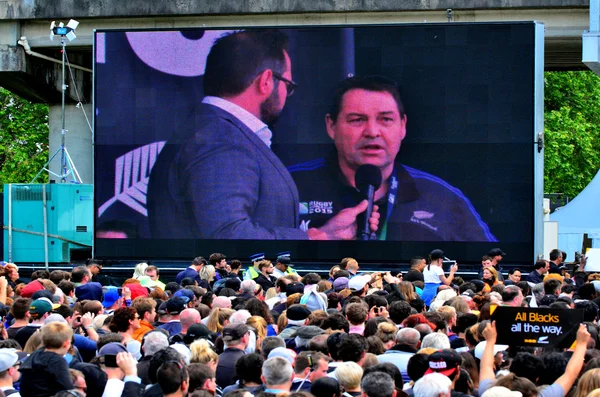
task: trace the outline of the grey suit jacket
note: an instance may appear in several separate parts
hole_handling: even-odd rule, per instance
[[[298,191],[292,178],[277,156],[253,132],[234,116],[217,107],[207,104],[201,104],[195,116],[195,128],[176,132],[162,150],[152,170],[148,190],[148,218],[153,238],[234,239],[307,239],[306,233],[298,228],[299,208]]]

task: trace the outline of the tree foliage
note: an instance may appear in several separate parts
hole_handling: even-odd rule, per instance
[[[544,180],[546,193],[565,193],[568,197],[573,198],[586,187],[596,174],[600,166],[600,78],[591,71],[570,71],[566,72],[545,72],[545,171]]]
[[[48,122],[49,112],[47,104],[35,104],[21,98],[0,87],[0,189],[7,183],[29,183],[42,168],[48,159],[49,126]],[[48,178],[47,172],[43,172],[36,182],[47,182]]]

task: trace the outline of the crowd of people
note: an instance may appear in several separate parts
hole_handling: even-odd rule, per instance
[[[247,270],[238,259],[228,262],[224,254],[212,253],[207,260],[199,256],[171,282],[160,279],[160,269],[145,263],[137,264],[133,276],[119,287],[102,285],[98,280],[103,266],[96,260],[67,272],[36,270],[28,283],[21,282],[17,266],[4,262],[0,268],[0,312],[2,319],[0,349],[0,396],[116,397],[120,396],[267,397],[464,397],[527,397],[600,396],[599,306],[600,274],[588,274],[583,266],[572,270],[564,267],[565,254],[558,250],[551,251],[550,261],[537,261],[528,275],[516,268],[504,273],[499,264],[505,253],[496,248],[483,257],[480,277],[467,281],[457,275],[458,264],[449,263],[441,249],[432,251],[427,258],[414,257],[406,274],[386,272],[362,273],[356,259],[345,258],[324,277],[312,272],[301,276],[292,267],[289,254],[283,253],[272,262],[262,254],[254,255]],[[497,344],[496,324],[490,314],[499,306],[581,309],[584,318],[571,349],[537,348]]]

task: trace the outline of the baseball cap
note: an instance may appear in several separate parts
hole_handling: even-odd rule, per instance
[[[182,311],[186,309],[186,304],[188,303],[189,299],[185,297],[173,297],[166,302],[166,312],[170,314],[178,314]]]
[[[304,284],[300,282],[290,282],[286,287],[286,296],[290,296],[296,293],[304,293]]]
[[[79,286],[75,288],[75,294],[78,301],[85,300],[95,300],[102,301],[102,288],[101,284],[94,282],[90,282]]]
[[[21,297],[27,298],[31,298],[34,293],[40,290],[43,290],[44,288],[43,284],[38,280],[34,280],[25,286],[21,291]]]
[[[183,338],[184,344],[190,344],[198,339],[205,339],[212,342],[213,338],[213,333],[203,324],[194,324],[188,328],[187,332]]]
[[[174,297],[180,297],[187,298],[188,300],[188,302],[193,300],[195,297],[194,292],[188,289],[179,289],[174,295]]]
[[[102,302],[102,304],[104,308],[108,308],[115,304],[118,300],[120,297],[119,298],[118,288],[114,287],[108,287],[106,291],[104,293],[104,299]]]
[[[509,389],[505,387],[501,386],[494,386],[489,389],[482,394],[482,397],[522,397],[522,393],[518,391],[512,391]]]
[[[325,331],[319,327],[315,326],[306,326],[304,327],[300,327],[296,330],[292,336],[294,337],[298,337],[302,339],[311,339],[314,337],[325,333]]]
[[[293,350],[285,348],[286,347],[277,347],[270,352],[267,358],[268,359],[274,358],[275,357],[279,357],[283,358],[289,362],[290,364],[294,365],[296,354]]]
[[[50,313],[53,309],[52,304],[48,300],[44,298],[39,299],[35,300],[30,304],[30,308],[29,310],[31,315],[35,319],[42,317],[46,313]]]
[[[311,313],[311,312],[305,305],[295,304],[294,304],[287,309],[286,313],[287,317],[289,320],[298,321],[305,320]]]
[[[348,282],[348,288],[353,291],[358,291],[362,290],[367,283],[371,281],[371,277],[367,275],[363,275],[361,276],[356,276],[351,278]]]
[[[19,361],[19,357],[18,356],[13,350],[14,349],[0,349],[0,372],[6,371],[7,370],[13,366]]]
[[[168,314],[167,313],[167,308],[166,310],[167,304],[167,302],[162,302],[158,308],[157,310],[157,314],[162,315]]]
[[[444,252],[440,249],[433,249],[435,250],[431,251],[429,255],[431,260],[436,260],[442,258],[444,258]]]
[[[462,359],[458,353],[451,349],[443,349],[445,350],[440,350],[431,354],[428,359],[429,365],[429,369],[425,373],[425,375],[436,372],[446,376],[450,376],[461,363]]]
[[[502,256],[506,256],[506,253],[504,252],[499,248],[494,248],[489,251],[488,256],[489,256],[493,257],[498,255]]]
[[[244,324],[230,324],[225,327],[222,332],[222,337],[224,342],[228,342],[241,339],[245,335],[249,332],[249,327]]]
[[[335,279],[333,283],[333,288],[335,292],[338,292],[344,289],[348,288],[349,279],[346,277],[340,277],[336,279]]]
[[[116,355],[119,353],[124,352],[128,352],[127,348],[122,344],[117,342],[112,342],[103,346],[100,350],[98,354],[98,356],[103,357],[107,355]]]

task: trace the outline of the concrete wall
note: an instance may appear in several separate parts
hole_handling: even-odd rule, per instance
[[[0,19],[43,19],[105,17],[139,17],[169,15],[183,16],[205,14],[251,14],[323,12],[357,12],[392,11],[444,10],[448,8],[467,9],[541,8],[582,7],[589,7],[589,1],[585,0],[422,0],[262,0],[182,1],[172,2],[160,0],[129,0],[125,1],[103,0],[86,1],[76,0],[9,0],[0,2]]]

